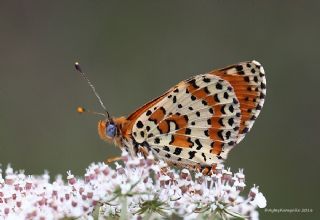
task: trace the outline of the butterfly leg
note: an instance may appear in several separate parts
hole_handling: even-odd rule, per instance
[[[103,162],[107,163],[111,163],[117,161],[122,160],[122,157],[118,157],[120,156],[116,157],[108,158]]]
[[[215,173],[216,173],[216,170],[217,164],[213,164],[210,166],[201,166],[197,168],[197,171],[202,173],[203,175],[210,176]]]
[[[142,153],[142,155],[146,158],[149,154],[149,152],[145,147],[139,146],[138,151],[138,152]]]

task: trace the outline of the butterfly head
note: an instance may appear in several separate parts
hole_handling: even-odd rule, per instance
[[[101,115],[105,117],[105,119],[103,120],[99,120],[98,123],[98,131],[100,138],[106,141],[113,141],[114,137],[115,139],[118,133],[117,128],[117,124],[112,118],[108,117],[103,113],[91,111],[92,110],[87,110],[82,107],[78,107],[77,112],[80,113],[88,113],[92,114]]]
[[[114,121],[110,120],[100,120],[98,123],[98,132],[101,139],[107,141],[113,141],[117,136],[118,132],[117,125]]]

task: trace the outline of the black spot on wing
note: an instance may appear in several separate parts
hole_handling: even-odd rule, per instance
[[[238,65],[235,67],[237,71],[242,71],[243,70],[243,66],[242,65]]]
[[[214,99],[218,104],[220,101],[218,97],[218,96],[217,92],[214,96]]]
[[[223,118],[220,118],[218,121],[221,126],[224,127],[225,126],[223,122]]]
[[[190,146],[188,147],[192,148],[194,146],[194,142],[191,140],[191,136],[190,138],[189,136],[187,140],[189,144],[190,142]]]
[[[226,134],[226,138],[229,139],[231,135],[231,131],[227,131]]]
[[[229,106],[229,110],[232,114],[234,112],[234,108],[233,105],[231,105]]]
[[[205,155],[206,154],[202,153],[202,156],[205,162],[207,160]]]
[[[160,138],[158,137],[157,136],[154,140],[155,144],[159,144],[160,142]]]
[[[150,138],[154,136],[153,133],[150,133],[150,135],[149,133],[147,137]]]
[[[208,88],[209,87],[204,87],[204,91],[206,94],[210,94],[210,92]]]
[[[220,110],[222,114],[226,114],[225,110],[225,106],[227,105],[222,105]]]
[[[224,140],[223,134],[223,130],[219,130],[218,132],[218,136],[219,136],[221,140]]]
[[[242,131],[243,134],[247,133],[249,130],[248,126],[247,128],[246,126]]]
[[[166,115],[166,111],[164,107],[160,107],[160,109],[163,113],[163,115]]]
[[[182,148],[177,147],[176,149],[175,147],[175,152],[174,150],[173,154],[178,155],[180,155],[181,151],[182,153]]]
[[[234,119],[233,118],[230,118],[228,119],[228,123],[231,127],[234,123]]]
[[[152,113],[151,109],[150,111],[149,109],[146,113],[147,116],[150,116]]]
[[[189,81],[189,85],[190,84],[196,89],[200,88],[199,87],[196,83],[196,79],[193,79]]]
[[[203,146],[198,138],[197,140],[196,138],[195,142],[197,145],[197,146],[196,150],[200,150]]]
[[[139,120],[136,125],[138,129],[139,128],[143,128],[143,123]]]
[[[216,89],[221,90],[223,88],[222,84],[218,82],[216,85]]]
[[[262,106],[258,104],[256,107],[257,110],[261,110],[262,108]]]
[[[174,141],[175,140],[174,135],[171,135],[171,139],[169,143],[171,145]]]
[[[209,78],[208,78],[204,77],[203,80],[204,82],[208,83],[212,80]]]
[[[238,104],[239,103],[237,99],[235,98],[233,98],[233,102],[234,104]]]
[[[227,99],[229,98],[229,94],[226,92],[224,92],[224,98]]]
[[[209,104],[204,100],[202,100],[202,104],[206,106],[207,105]]]
[[[163,149],[165,151],[170,152],[170,148],[168,146],[164,146]]]
[[[176,96],[173,96],[172,102],[175,103],[176,103],[177,99]]]
[[[196,153],[196,151],[189,151],[189,159],[193,159]]]

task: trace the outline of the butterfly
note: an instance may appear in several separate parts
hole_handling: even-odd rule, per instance
[[[266,79],[264,70],[261,64],[256,61],[243,62],[220,69],[214,70],[207,73],[194,76],[177,84],[160,96],[142,106],[127,117],[111,117],[95,88],[81,69],[79,63],[74,64],[76,68],[88,82],[106,113],[91,112],[91,113],[105,115],[105,119],[98,121],[98,133],[102,140],[112,142],[121,149],[127,151],[132,157],[138,154],[147,155],[151,152],[157,159],[165,161],[170,165],[196,170],[206,174],[210,172],[227,158],[228,152],[239,143],[251,129],[263,106],[266,94]],[[80,107],[77,112],[86,112],[84,108]]]

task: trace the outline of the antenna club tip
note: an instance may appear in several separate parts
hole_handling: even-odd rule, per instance
[[[77,70],[81,72],[81,70],[79,62],[75,62],[75,65],[74,63],[76,70]]]
[[[78,107],[77,110],[78,113],[84,113],[85,111],[86,110],[82,107]]]

